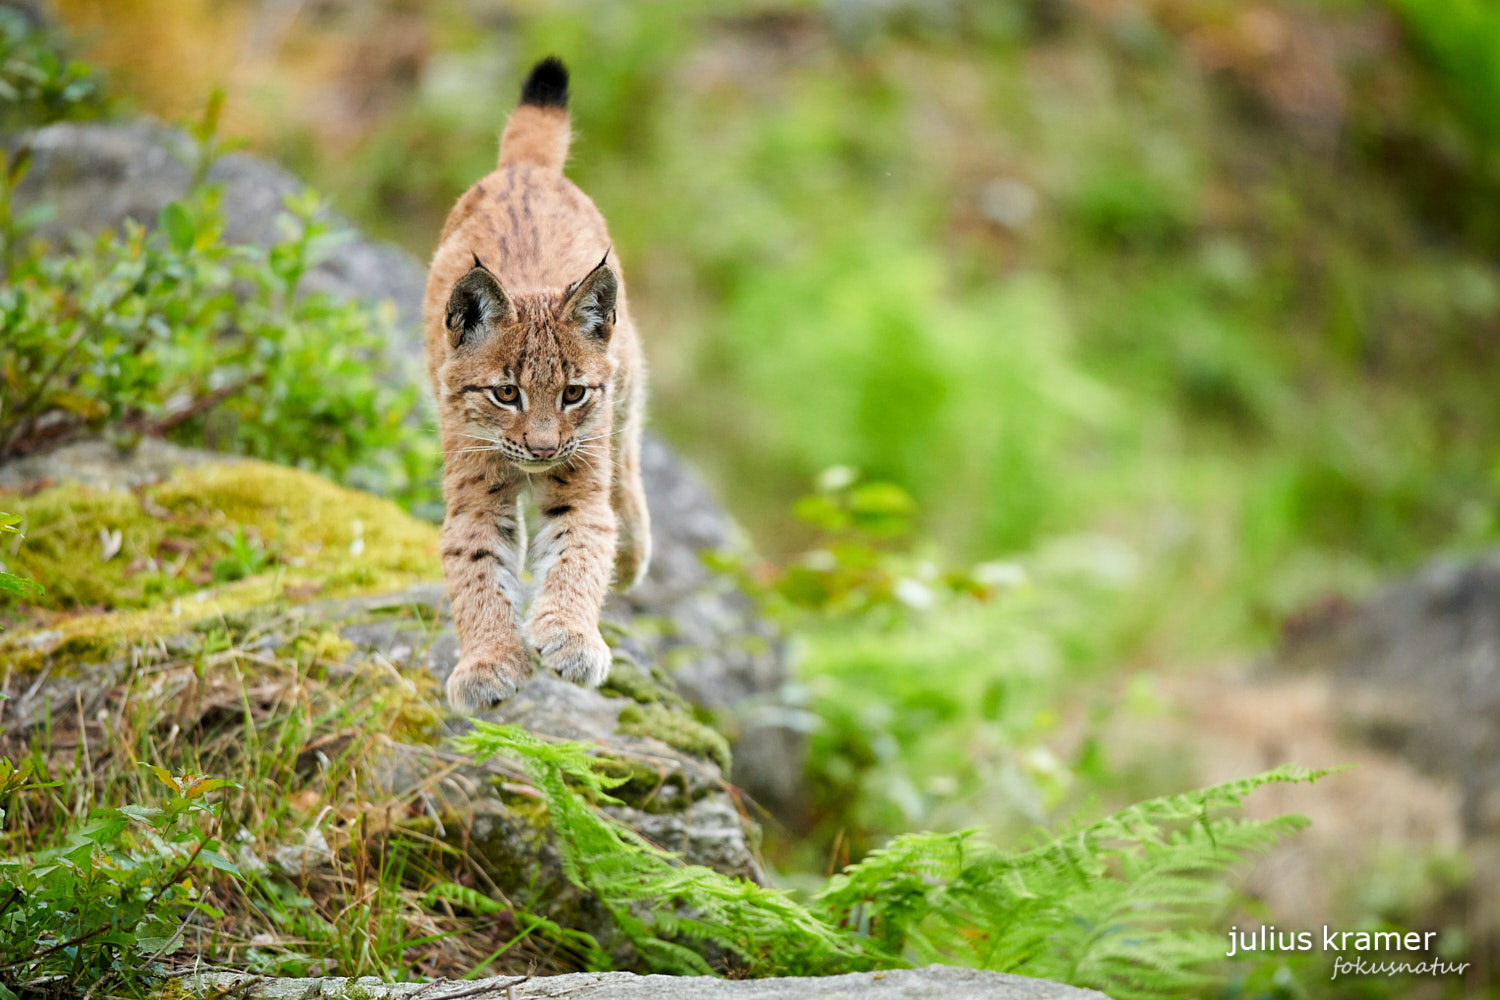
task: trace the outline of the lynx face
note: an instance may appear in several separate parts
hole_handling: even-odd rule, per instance
[[[571,460],[585,444],[605,435],[616,364],[608,348],[613,326],[617,282],[608,264],[603,262],[588,276],[559,294],[508,297],[491,273],[480,264],[458,281],[450,297],[446,318],[451,354],[439,373],[449,405],[460,408],[470,449],[493,450],[528,474]],[[607,446],[592,450],[607,456]]]

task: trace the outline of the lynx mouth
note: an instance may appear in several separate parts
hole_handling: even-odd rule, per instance
[[[546,471],[559,464],[561,460],[557,459],[550,459],[546,460],[518,461],[511,462],[515,467],[528,474],[536,473]]]

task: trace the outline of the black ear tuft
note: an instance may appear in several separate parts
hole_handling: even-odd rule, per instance
[[[569,73],[564,64],[555,57],[550,56],[535,64],[523,85],[520,103],[544,107],[568,108],[568,96]]]
[[[607,262],[607,252],[605,258],[583,279],[570,288],[564,313],[576,326],[580,334],[605,341],[611,337],[615,320],[619,286],[618,278]]]
[[[445,320],[450,346],[455,349],[473,347],[487,339],[498,324],[514,321],[515,316],[514,307],[494,276],[480,263],[475,255],[476,267],[467,272],[454,286],[448,302]]]

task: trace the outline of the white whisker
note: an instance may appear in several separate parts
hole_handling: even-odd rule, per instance
[[[611,467],[617,469],[622,467],[621,462],[622,452],[612,449],[608,456]],[[578,452],[582,452],[586,450],[579,447]],[[589,455],[595,455],[590,450]]]
[[[589,470],[594,475],[598,476],[598,471],[586,457],[584,451],[581,449],[574,453],[573,457],[582,462]]]

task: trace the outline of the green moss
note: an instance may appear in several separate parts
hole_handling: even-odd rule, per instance
[[[440,575],[437,529],[375,496],[345,489],[308,472],[252,461],[242,461],[187,469],[156,485],[137,492],[99,490],[76,485],[55,486],[30,497],[6,497],[6,508],[22,516],[26,540],[8,560],[10,570],[32,577],[47,587],[31,623],[44,629],[16,628],[0,637],[0,652],[30,665],[47,655],[74,658],[183,631],[196,622],[221,618],[263,605],[398,589]]]
[[[252,461],[244,461],[191,468],[137,493],[63,485],[5,503],[23,518],[26,541],[10,561],[15,570],[35,578],[48,589],[41,605],[57,609],[100,607],[110,610],[144,607],[209,586],[274,573],[293,581],[331,581],[363,586],[390,575],[431,576],[438,572],[436,530],[378,497],[343,488],[308,472]],[[109,549],[115,532],[119,533],[118,550],[105,559]]]
[[[628,806],[650,813],[668,813],[679,812],[687,805],[688,783],[679,768],[652,767],[641,761],[615,756],[600,756],[598,768],[601,772],[621,780],[621,784],[610,790],[610,795]]]
[[[616,658],[606,681],[601,687],[602,691],[623,696],[641,704],[663,704],[686,711],[688,705],[676,692],[674,683],[666,672],[656,668],[646,671],[632,661]]]
[[[687,712],[658,703],[642,705],[638,703],[625,706],[619,717],[619,732],[623,734],[656,739],[689,755],[715,762],[725,775],[730,771],[730,754],[728,742],[723,735],[711,727],[695,719]]]

